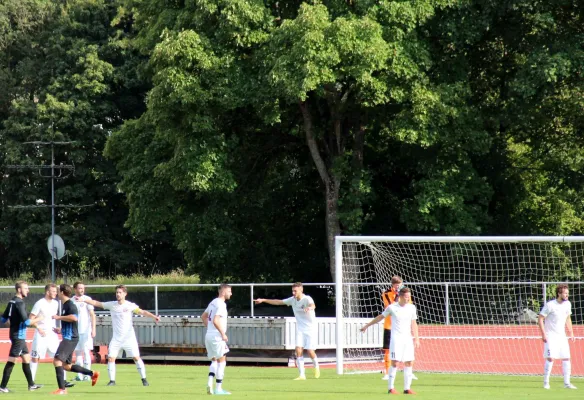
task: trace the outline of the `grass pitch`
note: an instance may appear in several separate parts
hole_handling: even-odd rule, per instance
[[[305,400],[377,399],[388,398],[386,381],[381,381],[381,374],[370,374],[337,376],[334,369],[323,368],[320,379],[313,379],[313,369],[307,369],[307,381],[292,381],[297,375],[297,369],[280,367],[241,367],[227,365],[224,388],[233,393],[229,398],[284,400]],[[517,376],[424,374],[417,372],[419,380],[413,382],[412,389],[418,392],[416,396],[403,395],[403,375],[399,371],[396,381],[396,388],[400,393],[399,397],[413,397],[423,399],[469,399],[473,400],[518,399],[548,400],[552,398],[573,399],[582,399],[584,390],[584,379],[575,378],[571,381],[579,390],[564,390],[562,379],[558,377],[552,378],[550,390],[543,390],[541,376],[521,377]],[[68,389],[68,398],[88,400],[138,399],[183,400],[206,397],[207,366],[147,365],[147,375],[151,386],[144,388],[133,364],[117,364],[116,387],[106,387],[108,378],[106,366],[102,364],[94,367],[101,372],[99,383],[93,388],[90,382],[77,382],[75,387]],[[0,396],[21,399],[36,399],[49,395],[56,387],[55,373],[51,364],[40,364],[36,381],[46,386],[35,392],[28,392],[21,368],[17,363],[14,369],[8,387],[12,392]],[[68,373],[68,379],[74,378],[75,374]]]

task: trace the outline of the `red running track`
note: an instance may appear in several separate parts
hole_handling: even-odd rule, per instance
[[[504,326],[488,325],[476,326],[466,325],[452,326],[439,325],[435,326],[420,326],[421,347],[416,350],[415,371],[463,373],[520,374],[538,375],[543,373],[544,360],[543,355],[543,344],[538,326],[534,325],[519,326],[515,325]],[[576,341],[570,343],[573,376],[584,376],[584,326],[574,326]],[[375,364],[355,366],[358,370],[380,370],[384,367],[380,362]],[[561,362],[557,360],[554,364],[553,374],[561,374]]]

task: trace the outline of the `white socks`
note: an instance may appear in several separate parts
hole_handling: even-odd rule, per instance
[[[142,359],[141,358],[137,360],[139,361],[135,361],[135,364],[137,369],[139,373],[141,378],[144,379],[146,378],[146,371],[144,363]]]
[[[116,369],[115,362],[108,362],[108,373],[110,381],[115,381],[116,375]]]
[[[410,366],[408,367],[404,367],[404,390],[410,390],[411,386],[413,372],[412,371],[413,368]]]
[[[82,350],[75,350],[75,356],[76,360],[75,364],[81,366],[83,366],[84,358],[84,354]],[[78,377],[79,379],[83,379],[84,377],[84,375],[80,373],[78,373]]]
[[[38,362],[31,361],[30,364],[31,373],[33,381],[35,380],[36,373],[38,368]]]
[[[549,381],[553,366],[553,360],[551,361],[546,360],[544,366],[544,384],[549,384]]]
[[[216,390],[221,391],[222,389],[222,384],[225,372],[226,365],[226,361],[224,361],[218,363],[217,373],[216,378]]]
[[[569,360],[564,360],[562,363],[563,374],[564,380],[564,384],[566,385],[570,385],[571,365],[571,361]]]
[[[217,373],[218,364],[216,360],[213,360],[210,365],[209,371],[208,382],[208,387],[212,387],[214,379]]]
[[[395,380],[397,371],[397,367],[395,367],[391,366],[389,370],[388,388],[389,390],[394,389]]]
[[[317,369],[319,368],[318,358],[316,357],[314,358],[312,358],[314,368]]]
[[[89,348],[85,348],[83,352],[83,367],[89,370],[91,370],[91,363],[92,365],[91,358],[91,351]]]
[[[299,372],[299,376],[305,376],[304,358],[302,355],[301,357],[297,357],[296,361]]]

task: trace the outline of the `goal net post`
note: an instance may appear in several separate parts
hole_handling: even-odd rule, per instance
[[[382,294],[391,288],[391,278],[398,275],[412,291],[412,299],[417,308],[421,347],[416,349],[414,371],[458,373],[542,374],[543,369],[543,344],[537,322],[539,313],[545,302],[554,299],[557,285],[568,284],[572,306],[572,322],[576,340],[570,343],[573,376],[584,376],[584,317],[581,305],[584,298],[584,237],[340,237],[336,238],[335,256],[336,340],[337,373],[381,372],[384,368],[382,347],[383,337],[383,322],[361,333],[360,328],[383,311]],[[561,363],[555,362],[553,374],[561,374]]]

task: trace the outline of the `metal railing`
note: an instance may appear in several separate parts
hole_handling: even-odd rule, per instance
[[[154,297],[154,312],[157,316],[160,310],[159,307],[159,288],[199,288],[203,289],[218,288],[219,284],[182,284],[178,283],[176,284],[124,284],[128,288],[152,288]],[[229,285],[235,288],[249,288],[250,292],[250,296],[249,301],[251,317],[255,317],[254,304],[254,289],[260,287],[291,287],[293,283],[235,283]],[[110,288],[114,289],[118,285],[112,284],[101,284],[95,285],[89,284],[85,284],[88,294],[91,295],[91,288]],[[335,284],[333,283],[303,283],[303,286],[310,287],[327,287],[332,289]],[[14,291],[14,286],[0,286],[0,291],[6,291],[10,290]],[[43,286],[30,285],[29,289],[42,289],[45,287]],[[112,297],[115,297],[114,290],[112,290]]]

